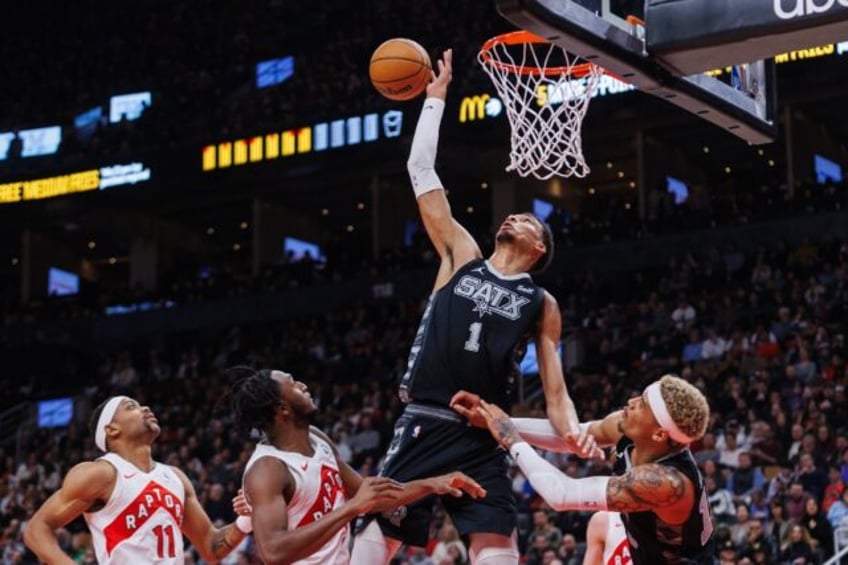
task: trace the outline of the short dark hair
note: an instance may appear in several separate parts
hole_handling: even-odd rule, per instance
[[[104,408],[111,398],[111,396],[100,403],[100,404],[95,407],[90,417],[88,426],[92,438],[96,437],[97,428],[97,424],[99,420]]]
[[[258,371],[246,366],[238,366],[226,370],[226,376],[237,379],[232,386],[230,393],[230,403],[235,423],[241,428],[246,431],[257,429],[267,433],[274,421],[274,413],[282,402],[279,383],[271,378],[272,371],[267,369]]]
[[[541,226],[542,234],[542,240],[545,247],[545,251],[531,267],[530,274],[540,274],[546,271],[553,259],[555,249],[553,235],[549,225],[533,213],[527,212],[527,215],[536,219]]]

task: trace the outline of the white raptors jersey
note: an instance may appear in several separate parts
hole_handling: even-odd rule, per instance
[[[311,458],[297,453],[282,451],[265,443],[258,443],[245,469],[245,476],[256,461],[264,457],[273,457],[283,462],[288,468],[295,482],[294,494],[287,507],[288,529],[291,530],[311,524],[330,512],[341,507],[346,501],[344,488],[336,459],[332,449],[327,443],[310,432],[310,440],[315,452]],[[312,555],[295,563],[304,565],[311,564],[349,565],[349,526],[345,526],[338,531],[322,548]]]
[[[631,564],[630,550],[624,525],[618,512],[609,511],[608,514],[608,523],[604,545],[603,562],[604,565],[627,565]]]
[[[184,564],[182,527],[185,498],[184,484],[170,466],[157,462],[151,472],[145,473],[116,454],[108,453],[100,459],[106,460],[118,470],[114,489],[104,507],[97,511],[83,515],[91,531],[98,564],[131,565],[143,563],[152,563],[164,565]]]

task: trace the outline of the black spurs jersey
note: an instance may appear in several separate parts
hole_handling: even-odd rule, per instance
[[[401,380],[400,395],[404,402],[416,401],[447,406],[456,391],[466,390],[505,408],[509,405],[511,382],[517,373],[516,348],[536,327],[542,312],[545,291],[534,283],[529,274],[505,276],[499,273],[486,260],[476,259],[461,267],[446,285],[431,295],[410,352],[407,369]]]
[[[675,468],[691,480],[695,489],[695,503],[686,522],[681,525],[670,525],[663,522],[657,515],[650,511],[621,514],[630,545],[632,560],[635,565],[675,565],[714,564],[713,522],[703,480],[689,449],[683,450],[656,461],[653,463]],[[632,466],[630,460],[633,444],[629,438],[623,437],[616,446],[615,474],[622,475]]]

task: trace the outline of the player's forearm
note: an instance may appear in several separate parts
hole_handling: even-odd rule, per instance
[[[560,436],[564,437],[569,433],[574,433],[578,432],[579,426],[579,422],[574,404],[567,392],[563,390],[560,394],[556,394],[551,398],[546,400],[546,414],[553,427]]]
[[[609,481],[609,477],[591,477],[580,479],[573,479],[560,471],[536,453],[530,445],[522,441],[516,441],[509,444],[510,453],[533,488],[551,507],[558,511],[569,510],[604,510],[608,508],[607,497],[607,488]]]
[[[531,445],[547,451],[565,453],[569,453],[573,451],[567,443],[564,437],[557,432],[550,420],[541,418],[511,418],[522,439]]]
[[[214,560],[219,560],[232,552],[243,540],[248,534],[241,531],[234,522],[221,528],[214,529],[211,538],[210,542],[206,550],[207,557],[214,556]],[[209,560],[204,556],[204,560]]]
[[[37,519],[32,519],[27,525],[24,531],[23,537],[25,545],[37,556],[40,562],[47,563],[53,565],[76,565],[73,559],[63,552],[58,543],[54,529],[44,522]]]
[[[444,100],[437,98],[427,98],[422,109],[415,131],[409,158],[407,162],[407,168],[416,198],[428,192],[443,188],[442,183],[435,171],[435,164],[438,142],[440,125],[445,105]]]
[[[299,527],[292,530],[278,530],[273,532],[269,539],[263,539],[260,525],[255,526],[254,535],[261,560],[269,565],[276,564],[288,564],[305,558],[315,553],[335,535],[343,527],[347,527],[350,521],[356,518],[360,512],[349,502],[340,508],[303,527]]]
[[[395,506],[402,506],[410,503],[430,495],[435,494],[436,490],[434,480],[432,479],[422,479],[403,483],[403,489]]]

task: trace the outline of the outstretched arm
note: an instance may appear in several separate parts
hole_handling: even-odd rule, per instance
[[[523,440],[536,447],[549,451],[574,453],[574,442],[560,436],[558,434],[549,420],[536,418],[511,418]],[[615,446],[621,438],[623,433],[617,428],[623,413],[619,410],[608,415],[603,419],[579,424],[578,444],[584,433],[592,438],[599,447]]]
[[[253,533],[260,558],[267,563],[289,563],[303,559],[315,553],[356,516],[370,512],[378,505],[395,500],[400,488],[396,482],[386,478],[367,478],[359,482],[356,494],[341,506],[307,525],[289,530],[286,494],[294,489],[294,480],[285,465],[277,459],[266,457],[256,462],[245,477],[245,494],[253,510]]]
[[[395,498],[384,502],[373,509],[374,512],[380,512],[401,506],[431,495],[440,495],[449,494],[457,498],[467,494],[475,499],[486,497],[486,491],[475,481],[463,473],[459,472],[453,472],[444,475],[411,481],[403,483],[396,483],[400,489],[395,493]],[[342,480],[348,497],[353,497],[358,491],[363,479],[358,473],[339,457],[338,450],[332,441],[321,431],[313,426],[311,431],[326,441],[333,449]]]
[[[545,460],[528,444],[522,440],[515,426],[504,412],[496,406],[482,401],[477,411],[486,419],[490,432],[503,447],[507,448],[533,487],[551,507],[557,510],[615,510],[621,512],[653,511],[662,513],[663,519],[676,518],[687,515],[694,499],[694,488],[690,480],[674,468],[651,463],[636,465],[623,475],[616,477],[590,477],[579,479],[572,479]]]
[[[536,337],[536,345],[540,377],[543,386],[546,403],[546,412],[549,420],[559,435],[565,439],[567,433],[574,433],[578,431],[578,418],[575,407],[566,387],[561,361],[558,351],[558,347],[561,336],[561,314],[556,300],[550,293],[545,292],[542,315]]]
[[[55,564],[74,565],[74,561],[61,550],[55,531],[68,523],[98,503],[105,503],[114,487],[116,476],[116,469],[106,461],[80,463],[72,468],[65,477],[61,488],[52,495],[39,509],[28,523],[24,532],[24,541],[28,548],[36,554],[41,562]]]
[[[435,171],[435,164],[440,124],[444,110],[447,88],[452,76],[452,50],[447,50],[438,62],[439,74],[433,73],[431,82],[427,87],[427,96],[415,132],[407,166],[424,226],[442,261],[436,282],[436,288],[443,286],[458,267],[481,255],[479,248],[469,233],[453,218],[443,185]]]

